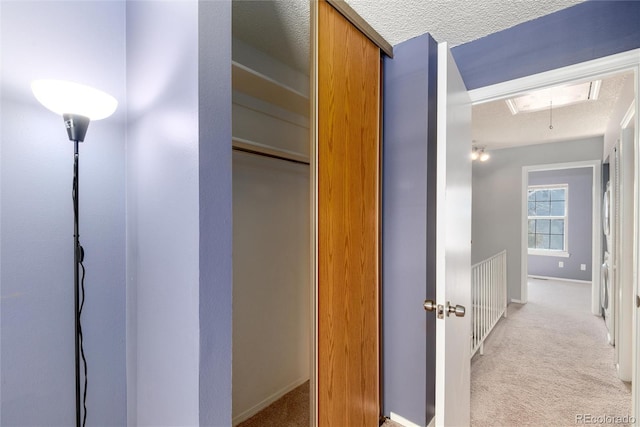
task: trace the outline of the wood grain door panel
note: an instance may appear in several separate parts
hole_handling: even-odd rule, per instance
[[[380,414],[379,343],[380,313],[379,309],[380,189],[380,49],[327,3],[321,0],[318,6],[318,147],[318,383],[318,425],[342,427],[377,426]]]

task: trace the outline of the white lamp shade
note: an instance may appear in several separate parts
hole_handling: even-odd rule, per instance
[[[106,118],[112,115],[116,110],[118,103],[116,99],[110,95],[106,93],[88,86],[68,81],[54,80],[45,79],[47,80],[37,80],[31,83],[32,90],[37,100],[48,109],[60,115],[65,114],[75,114],[85,116],[92,120],[98,120]]]

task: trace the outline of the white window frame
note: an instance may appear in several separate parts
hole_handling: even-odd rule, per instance
[[[528,239],[527,242],[528,255],[561,257],[570,257],[568,250],[569,222],[569,184],[552,184],[550,185],[529,185],[527,188],[527,193],[526,197],[528,202],[528,194],[530,190],[549,189],[557,189],[561,188],[565,190],[565,216],[532,216],[528,215],[528,209],[527,212],[527,225],[529,220],[543,219],[547,219],[551,220],[556,219],[560,219],[564,220],[564,249],[562,250],[532,248],[528,248]]]

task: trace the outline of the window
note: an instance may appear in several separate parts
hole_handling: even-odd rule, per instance
[[[535,255],[568,256],[567,248],[568,204],[568,185],[528,186],[528,242],[529,254]]]

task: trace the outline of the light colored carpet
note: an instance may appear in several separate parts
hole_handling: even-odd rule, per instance
[[[249,419],[239,424],[238,427],[307,427],[310,425],[309,386],[309,381],[303,384],[286,394],[281,398]]]
[[[404,427],[404,426],[389,419],[386,419],[384,423],[383,423],[381,427]]]
[[[500,321],[485,343],[483,356],[477,354],[471,361],[471,414],[472,426],[574,426],[580,423],[576,417],[583,414],[594,417],[607,416],[629,416],[631,408],[630,384],[624,383],[617,378],[613,361],[614,349],[607,343],[605,322],[590,313],[590,284],[537,280],[529,280],[529,303],[525,305],[509,304],[508,317]]]

